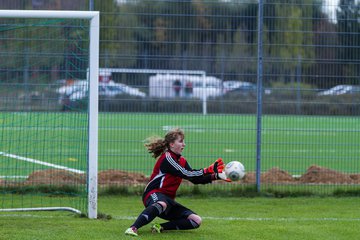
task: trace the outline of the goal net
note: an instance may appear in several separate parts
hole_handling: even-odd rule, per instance
[[[91,218],[96,218],[97,213],[97,126],[98,90],[99,12],[55,11],[18,11],[0,10],[0,212],[39,210],[67,210],[86,214]],[[82,98],[76,104],[72,104],[70,93]]]

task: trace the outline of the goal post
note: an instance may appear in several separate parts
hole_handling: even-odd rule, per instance
[[[81,204],[75,203],[75,207],[69,206],[44,206],[28,207],[24,205],[20,207],[7,207],[6,203],[8,196],[2,196],[3,202],[0,206],[0,211],[14,211],[63,210],[77,212],[86,212],[89,218],[97,218],[98,118],[98,80],[99,58],[99,11],[66,11],[0,10],[0,30],[4,33],[0,38],[1,51],[0,56],[0,84],[1,88],[0,111],[0,120],[2,124],[0,128],[0,160],[3,160],[0,181],[1,188],[8,187],[12,188],[21,178],[28,179],[28,170],[51,170],[64,171],[73,174],[85,173],[85,182],[81,184],[86,190],[86,207],[80,210],[75,208]],[[88,89],[86,99],[86,110],[75,113],[65,113],[61,112],[55,89],[59,89],[58,82],[54,79],[57,75],[63,77],[65,82],[84,76],[86,84],[81,87]],[[55,153],[61,148],[61,157],[67,157],[67,162],[53,162],[41,158],[55,159],[60,161],[58,156],[52,152],[48,153],[52,148]],[[70,161],[81,161],[73,157],[77,154],[79,158],[86,158],[86,166],[78,164],[79,169],[65,165],[76,165]],[[80,20],[79,27],[66,22]],[[5,164],[13,164],[18,169],[14,170]],[[72,134],[75,139],[63,140]],[[75,41],[76,38],[76,44],[69,45],[65,42]],[[14,149],[18,144],[18,152],[8,152]],[[42,20],[38,22],[22,23],[27,20],[31,21]],[[37,146],[23,145],[23,141]],[[69,117],[61,122],[56,117],[63,118]],[[37,27],[36,31],[30,32],[32,27]],[[83,28],[82,21],[86,22],[87,26]],[[29,123],[25,127],[17,124]],[[4,195],[8,192],[2,190],[0,194]],[[74,150],[67,150],[65,145]],[[84,148],[87,152],[79,152]],[[23,164],[30,165],[26,169]],[[23,119],[18,121],[20,114]],[[69,135],[63,131],[72,132]],[[47,135],[51,139],[44,139]],[[71,126],[76,123],[76,128]],[[81,38],[84,34],[86,39]],[[49,30],[54,31],[52,35]],[[9,175],[14,172],[14,176]]]

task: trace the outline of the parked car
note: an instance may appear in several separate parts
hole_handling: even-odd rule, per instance
[[[127,85],[120,83],[116,83],[112,81],[106,83],[99,83],[99,96],[115,96],[121,94],[127,94],[133,96],[141,97],[145,97],[147,95],[143,92],[142,92],[137,88],[131,87]],[[69,96],[70,99],[75,100],[81,99],[87,96],[88,86],[88,82],[85,80],[78,80],[70,84],[65,85],[57,89],[56,92],[60,94],[60,95],[64,95]]]
[[[232,81],[224,81],[223,84],[223,93],[225,94],[230,91],[237,89],[256,89],[256,85],[252,83],[248,82],[240,81],[230,80]]]
[[[66,81],[64,85],[57,89],[56,92],[61,95],[65,95],[69,96],[75,92],[80,91],[86,91],[88,87],[88,82],[85,80],[68,80],[70,81]]]
[[[317,94],[319,96],[334,95],[351,94],[356,93],[360,93],[360,86],[346,85],[338,85],[334,87],[327,90],[322,91]]]
[[[224,81],[223,84],[223,90],[224,94],[229,93],[234,93],[234,92],[246,94],[248,93],[252,93],[256,94],[257,86],[256,84],[250,82],[236,81]],[[266,94],[270,94],[272,90],[268,89],[264,89],[264,93]]]
[[[146,97],[146,95],[143,91],[142,93],[138,88],[131,87],[127,85],[120,83],[115,83],[112,81],[108,82],[110,83],[99,83],[99,96],[107,96],[111,97],[122,94],[126,94],[129,95],[144,98],[142,97]]]
[[[67,84],[57,89],[56,91],[60,96],[59,101],[63,106],[64,110],[68,108],[68,106],[74,105],[75,102],[85,99],[88,95],[88,81],[84,80],[75,80],[71,84]],[[99,85],[99,91],[98,89],[99,96],[112,97],[123,94],[133,96],[144,98],[146,94],[138,89],[121,83],[116,83],[111,81],[106,83],[100,82]]]

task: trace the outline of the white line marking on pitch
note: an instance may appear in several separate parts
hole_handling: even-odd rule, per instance
[[[254,218],[248,217],[250,218],[232,217],[201,217],[204,219],[215,220],[240,221],[282,221],[286,222],[301,221],[360,221],[360,218]]]
[[[247,217],[249,218],[231,217],[202,217],[202,219],[214,220],[219,221],[217,220],[228,221],[270,221],[287,222],[302,221],[306,222],[311,221],[325,221],[334,222],[343,221],[352,222],[356,222],[360,221],[360,218],[253,218]],[[45,216],[29,214],[0,214],[0,217],[17,217],[50,218],[54,218],[55,216],[48,216],[50,215]],[[137,218],[134,216],[113,216],[113,219],[118,220],[134,220]],[[56,216],[58,218],[63,217],[61,216]]]
[[[82,174],[85,172],[83,171],[59,165],[49,163],[34,159],[20,156],[12,154],[1,152],[0,151],[0,155],[11,158],[37,164],[46,166],[51,167],[58,169],[61,169],[76,173]]]
[[[3,175],[5,176],[0,176],[0,178],[6,178],[17,179],[28,178],[28,176],[24,176],[16,175],[10,176],[12,175],[7,176]]]
[[[214,220],[231,221],[279,221],[283,222],[304,221],[352,221],[360,221],[360,218],[255,218],[247,217],[249,218],[233,217],[202,217],[202,219]],[[112,218],[119,220],[132,220],[136,219],[136,217],[128,216],[115,216]]]

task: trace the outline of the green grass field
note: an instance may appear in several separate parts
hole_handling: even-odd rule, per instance
[[[151,234],[148,225],[140,230],[140,239],[271,239],[357,239],[360,232],[358,228],[360,221],[358,211],[359,199],[354,197],[335,198],[331,197],[324,198],[314,197],[282,198],[206,197],[206,192],[200,196],[187,197],[182,196],[178,200],[198,213],[204,220],[200,230],[166,232],[160,236]],[[122,113],[106,114],[102,113],[99,117],[99,170],[118,169],[150,174],[154,161],[143,146],[143,140],[152,135],[163,135],[169,128],[177,126],[182,127],[186,134],[184,155],[194,168],[205,167],[220,156],[227,162],[233,160],[242,160],[248,172],[256,169],[256,117],[248,115],[226,115],[128,114]],[[276,166],[293,174],[302,174],[310,166],[314,164],[349,173],[360,173],[360,145],[360,123],[356,117],[311,117],[289,116],[265,116],[262,120],[262,171]],[[65,167],[69,170],[85,170],[87,166],[86,159],[87,115],[80,113],[0,113],[0,177],[25,176],[35,171],[51,168]],[[122,234],[143,208],[139,196],[115,197],[99,196],[99,212],[113,216],[111,220],[91,220],[79,217],[67,212],[46,212],[0,213],[0,239],[130,239]],[[13,207],[69,206],[84,210],[86,197],[58,197],[52,194],[49,198],[42,193],[31,194],[1,194],[2,208]],[[207,191],[217,191],[209,186],[199,186]],[[321,192],[327,186],[313,186]],[[302,189],[307,190],[307,186],[297,186]]]
[[[99,211],[112,216],[112,220],[90,220],[86,218],[80,218],[70,213],[64,212],[50,212],[0,213],[0,239],[25,240],[32,240],[36,239],[49,240],[65,239],[69,240],[96,239],[154,239],[171,240],[192,239],[215,240],[219,239],[234,240],[240,239],[249,240],[273,240],[286,239],[301,240],[306,239],[311,240],[330,239],[339,240],[358,239],[360,232],[359,226],[360,220],[358,209],[359,198],[320,198],[314,197],[308,198],[304,197],[296,198],[227,198],[181,197],[176,200],[197,212],[203,219],[203,225],[197,230],[165,232],[160,235],[150,233],[150,224],[139,230],[139,238],[126,237],[123,233],[143,209],[139,196],[123,197],[115,197],[100,197],[99,202]],[[161,218],[154,221],[161,223]]]
[[[143,146],[143,140],[154,134],[162,136],[170,127],[179,126],[185,130],[187,146],[183,153],[194,168],[199,168],[207,165],[219,157],[223,158],[225,162],[233,160],[239,160],[244,163],[248,171],[254,171],[256,167],[256,116],[246,115],[209,115],[149,114],[101,113],[99,117],[99,170],[114,169],[121,169],[149,174],[154,162]],[[261,167],[264,172],[273,167],[278,167],[291,173],[297,175],[304,173],[308,167],[314,164],[349,173],[360,173],[360,147],[359,143],[360,135],[360,123],[358,117],[324,117],[284,116],[263,116],[262,123]],[[0,152],[14,155],[19,157],[10,157],[0,153],[0,175],[27,175],[35,170],[49,168],[47,166],[28,161],[20,160],[24,156],[28,158],[80,170],[86,170],[86,144],[87,134],[84,130],[87,126],[87,117],[83,113],[0,113],[1,133],[1,143]]]

